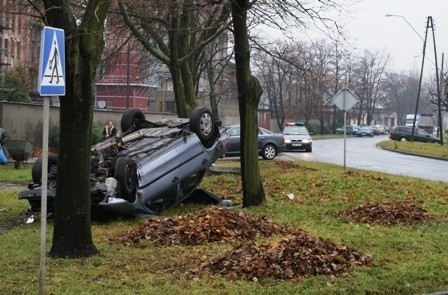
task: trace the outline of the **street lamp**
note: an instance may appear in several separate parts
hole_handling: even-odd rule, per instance
[[[411,28],[420,38],[423,42],[424,40],[424,39],[416,30],[406,19],[406,18],[401,15],[389,14],[384,15],[387,17],[399,17],[403,19]]]

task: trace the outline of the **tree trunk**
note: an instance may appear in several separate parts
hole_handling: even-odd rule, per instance
[[[234,0],[232,3],[232,15],[234,30],[236,72],[236,76],[238,88],[238,94],[241,129],[241,162],[243,197],[243,207],[255,206],[265,203],[265,194],[261,180],[259,163],[258,158],[258,119],[257,114],[258,106],[262,92],[261,86],[258,80],[252,76],[250,66],[250,54],[248,33],[247,26],[247,10],[249,7],[249,1],[245,0]]]
[[[65,77],[66,95],[60,99],[61,103],[60,114],[60,137],[56,194],[54,223],[53,242],[50,255],[54,257],[87,257],[99,252],[93,243],[91,230],[90,185],[90,157],[92,122],[94,98],[94,78],[104,44],[103,35],[104,20],[111,1],[107,0],[101,1],[92,0],[87,2],[84,16],[81,25],[77,26],[68,0],[59,1],[43,0],[47,13],[46,18],[49,26],[65,29],[66,66]]]

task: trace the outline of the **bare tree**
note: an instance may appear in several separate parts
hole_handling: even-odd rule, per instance
[[[168,67],[172,78],[177,112],[180,117],[188,117],[192,109],[196,104],[195,83],[199,82],[195,79],[199,70],[198,59],[205,46],[217,38],[229,25],[228,21],[230,12],[227,1],[214,1],[210,3],[206,1],[179,0],[175,1],[144,1],[120,0],[118,3],[120,12],[123,16],[126,24],[134,35],[151,54]]]
[[[378,105],[380,90],[383,81],[385,69],[389,59],[388,55],[377,51],[373,52],[366,50],[364,52],[364,56],[360,57],[359,61],[356,65],[354,71],[357,81],[353,84],[355,93],[359,99],[357,120],[359,125],[365,120],[368,126],[372,121],[373,112]]]
[[[258,119],[258,115],[257,111],[262,91],[260,83],[251,73],[250,60],[249,38],[247,26],[247,14],[251,4],[246,0],[232,0],[232,14],[235,51],[236,74],[238,89],[239,108],[241,125],[241,164],[242,176],[243,198],[243,207],[254,206],[265,203],[265,194],[261,179],[257,152],[258,148],[258,129],[257,125]]]
[[[45,24],[54,27],[64,29],[65,33],[66,87],[66,95],[61,99],[60,118],[60,137],[57,182],[55,206],[53,241],[50,255],[54,257],[86,257],[97,253],[97,249],[93,243],[91,231],[90,184],[90,145],[94,98],[94,83],[95,75],[104,44],[103,35],[104,23],[111,0],[70,1],[66,0],[27,1],[36,11],[36,17],[41,17]]]

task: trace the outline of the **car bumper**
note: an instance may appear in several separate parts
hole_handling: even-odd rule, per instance
[[[294,151],[307,150],[311,149],[312,145],[312,143],[290,143],[285,145],[285,151]]]

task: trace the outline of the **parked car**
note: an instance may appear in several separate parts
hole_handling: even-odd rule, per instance
[[[193,110],[190,119],[181,119],[157,123],[147,121],[141,110],[137,109],[129,109],[124,112],[121,122],[121,132],[91,147],[91,187],[90,191],[92,208],[123,214],[141,213],[148,214],[155,214],[182,201],[188,197],[196,190],[206,171],[216,160],[224,155],[228,136],[213,120],[211,113],[208,109],[200,107]],[[32,167],[32,178],[33,182],[29,184],[28,189],[19,193],[19,199],[28,200],[32,211],[40,211],[41,195],[42,160],[40,157]],[[57,157],[48,157],[48,212],[54,211],[54,204],[56,193]]]
[[[285,148],[285,140],[282,134],[279,134],[271,131],[264,128],[259,127],[258,138],[258,152],[261,157],[266,160],[271,160],[275,158],[279,153],[284,152]],[[226,132],[229,136],[227,146],[227,150],[225,156],[240,156],[240,138],[241,130],[240,125],[230,125],[225,127]]]
[[[357,125],[346,125],[345,127],[346,131],[346,135],[356,135],[359,129],[359,126]],[[344,132],[344,127],[342,127],[337,129],[336,130],[338,134],[343,134]]]
[[[374,125],[372,126],[374,134],[375,135],[384,135],[386,134],[386,130],[385,130],[384,126],[380,125],[376,124],[378,125]]]
[[[358,131],[357,134],[358,137],[363,137],[365,136],[372,137],[374,136],[374,132],[372,127],[370,126],[361,126]]]
[[[285,151],[295,151],[304,150],[307,152],[312,152],[312,139],[308,130],[303,123],[286,123],[282,133],[285,139]]]
[[[411,141],[411,138],[413,141],[426,142],[436,143],[441,142],[439,138],[433,136],[424,130],[419,128],[414,128],[414,134],[412,138],[412,126],[395,126],[390,132],[389,137],[390,139],[400,141]]]

